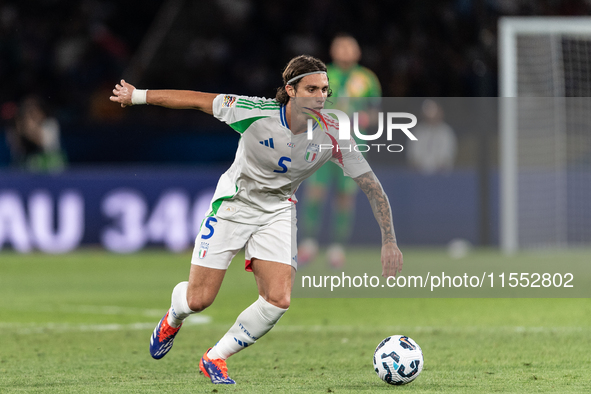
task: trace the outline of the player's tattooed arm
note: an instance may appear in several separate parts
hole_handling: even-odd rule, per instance
[[[382,276],[387,277],[394,276],[401,271],[403,263],[403,258],[402,254],[398,248],[393,224],[390,204],[388,198],[374,173],[370,171],[354,179],[363,192],[367,195],[375,217],[380,227],[382,235],[382,250],[381,254],[382,270]]]
[[[385,193],[379,181],[373,172],[370,171],[354,179],[362,191],[366,194],[368,198],[375,217],[380,227],[382,234],[382,243],[391,242],[396,243],[396,239],[392,219],[391,210],[388,198]]]

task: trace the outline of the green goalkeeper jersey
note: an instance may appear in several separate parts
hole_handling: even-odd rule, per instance
[[[360,65],[356,65],[348,70],[343,70],[333,64],[327,65],[327,73],[332,91],[334,97],[381,97],[381,86],[375,74],[370,70]]]
[[[333,64],[327,65],[327,75],[329,79],[330,88],[332,89],[334,99],[328,101],[326,107],[331,108],[338,109],[345,112],[353,120],[353,112],[360,112],[375,111],[380,105],[382,92],[380,84],[375,74],[367,68],[359,65],[356,65],[346,71]],[[357,142],[361,143],[356,136],[354,137]],[[365,129],[361,125],[360,129]]]

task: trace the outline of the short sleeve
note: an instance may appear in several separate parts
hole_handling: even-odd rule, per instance
[[[251,97],[228,94],[220,94],[213,100],[213,113],[214,117],[228,125],[241,134],[257,120],[271,116],[280,109],[280,104],[275,100],[256,97]]]
[[[226,94],[220,94],[214,99],[212,108],[213,110],[213,116],[219,120],[225,123],[231,123],[235,120],[237,115],[236,106],[237,99],[241,96]]]

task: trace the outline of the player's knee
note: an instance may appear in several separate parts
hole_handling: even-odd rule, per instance
[[[265,298],[266,301],[271,304],[279,308],[284,309],[288,309],[290,305],[290,295],[288,294],[279,294],[275,295],[271,294],[266,297]]]
[[[213,299],[211,299],[204,297],[200,297],[188,295],[187,299],[188,305],[191,310],[195,312],[200,312],[204,310],[208,307],[213,303]]]

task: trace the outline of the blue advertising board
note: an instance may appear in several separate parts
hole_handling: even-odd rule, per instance
[[[162,246],[176,253],[191,248],[211,199],[218,178],[226,169],[217,167],[165,168],[139,168],[102,167],[70,170],[59,174],[46,175],[9,171],[0,172],[0,250],[12,249],[22,252],[37,250],[48,253],[64,253],[85,245],[99,245],[113,252],[131,253],[149,246]],[[456,171],[447,175],[421,176],[409,171],[376,167],[375,171],[389,197],[399,243],[406,245],[443,245],[456,238],[463,238],[475,244],[478,240],[478,213],[479,207],[477,174],[472,171]],[[380,233],[367,199],[361,193],[357,200],[356,218],[351,244],[380,244]],[[497,236],[497,199],[493,197],[491,229],[495,240]],[[329,216],[331,203],[326,203],[324,213]],[[495,196],[497,188],[495,180],[492,190]],[[300,203],[304,193],[298,192]]]

